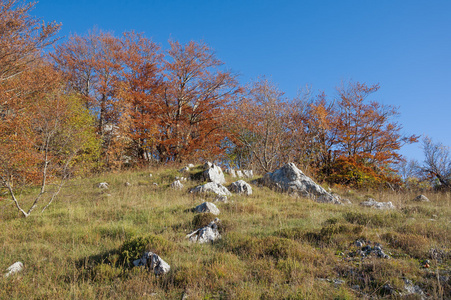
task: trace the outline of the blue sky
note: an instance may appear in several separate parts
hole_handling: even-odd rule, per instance
[[[329,97],[335,96],[335,87],[350,80],[371,84],[380,83],[381,89],[370,98],[388,105],[399,106],[401,115],[397,120],[403,125],[405,134],[424,134],[451,147],[451,0],[410,1],[380,0],[279,1],[195,0],[133,0],[129,1],[109,0],[40,0],[33,13],[44,20],[62,22],[60,36],[67,36],[71,33],[84,34],[94,27],[117,34],[132,30],[143,33],[166,48],[168,39],[186,42],[192,40],[203,41],[213,48],[226,67],[239,74],[243,84],[262,75],[270,77],[288,97],[293,98],[301,88],[309,85],[314,92],[325,91]],[[404,147],[401,153],[407,157],[422,160],[423,156],[419,144]]]

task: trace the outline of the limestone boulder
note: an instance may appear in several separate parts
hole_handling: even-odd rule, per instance
[[[219,215],[220,212],[216,205],[210,202],[205,202],[199,205],[194,208],[194,211],[200,213],[211,213],[215,215]]]
[[[203,172],[203,176],[206,181],[212,182],[220,184],[224,184],[226,182],[224,176],[224,175],[220,167],[214,164],[212,164],[210,168],[207,169]]]
[[[229,190],[232,192],[240,194],[251,195],[252,193],[252,187],[247,183],[243,180],[239,180],[235,182],[234,182],[229,186]]]
[[[260,181],[260,184],[282,192],[283,192],[304,197],[308,197],[318,202],[325,203],[342,204],[340,200],[335,196],[329,193],[323,188],[314,182],[311,178],[307,176],[292,163],[288,163],[279,169],[271,173],[267,173]]]
[[[220,221],[217,217],[216,219],[206,226],[202,228],[200,228],[190,233],[186,236],[191,242],[196,242],[200,244],[211,242],[213,242],[221,238],[221,236],[218,229],[218,224]]]
[[[212,182],[210,182],[203,185],[199,186],[196,187],[191,190],[190,193],[213,193],[220,196],[230,196],[231,194],[227,188],[220,184]]]
[[[148,270],[152,271],[156,275],[162,275],[168,273],[170,269],[170,265],[167,263],[160,257],[156,254],[152,252],[145,252],[141,258],[133,262],[134,266],[145,266]]]

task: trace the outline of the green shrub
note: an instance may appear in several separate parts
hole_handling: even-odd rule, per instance
[[[193,229],[196,229],[201,228],[206,226],[216,218],[217,217],[213,214],[211,213],[200,213],[195,215],[192,221],[192,225]]]
[[[150,251],[159,255],[170,255],[176,248],[176,244],[163,238],[162,236],[151,235],[146,237],[138,236],[139,237],[134,237],[125,241],[120,248],[119,253],[121,262],[126,265],[130,265],[133,261],[140,258],[145,251]]]

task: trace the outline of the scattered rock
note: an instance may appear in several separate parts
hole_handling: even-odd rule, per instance
[[[236,178],[237,176],[235,170],[231,168],[227,168],[225,171],[225,173],[230,175],[232,178]]]
[[[149,174],[149,177],[152,178],[153,176],[153,174]]]
[[[123,184],[127,187],[131,186],[132,185],[128,182],[126,182]]]
[[[180,172],[178,173],[185,173],[189,171],[191,169],[187,166],[186,166],[178,171]]]
[[[199,205],[194,208],[194,211],[200,213],[211,213],[215,215],[219,215],[220,212],[216,205],[210,202],[205,202]]]
[[[230,196],[231,194],[227,188],[220,184],[212,182],[210,182],[203,185],[199,186],[196,187],[191,190],[190,193],[205,193],[209,192],[222,196]]]
[[[342,203],[347,205],[351,205],[352,203],[349,199],[345,198],[339,198],[339,199]],[[336,196],[337,198],[337,195],[333,195]]]
[[[243,180],[239,180],[235,182],[234,182],[229,186],[229,190],[232,192],[240,194],[251,195],[252,193],[252,187],[247,183]]]
[[[243,170],[243,173],[244,177],[248,178],[252,178],[254,176],[253,171],[254,170]]]
[[[4,274],[5,277],[9,277],[9,276],[19,272],[23,270],[24,267],[22,262],[17,262],[11,265],[11,266],[7,268],[7,273]]]
[[[180,190],[183,189],[184,186],[183,185],[180,181],[181,180],[177,180],[175,181],[171,184],[171,188]]]
[[[223,184],[226,182],[224,176],[224,175],[220,167],[216,165],[213,164],[210,168],[206,169],[203,173],[203,176],[205,180],[216,183]]]
[[[212,163],[207,161],[204,165],[203,167],[205,171],[206,170],[210,169],[213,165]]]
[[[243,178],[244,176],[241,170],[237,170],[236,173],[237,177],[239,178]]]
[[[109,184],[106,182],[102,182],[98,184],[98,188],[104,189],[108,189],[109,188]]]
[[[195,165],[193,164],[188,164],[188,166],[186,167],[190,168],[190,169],[195,167]]]
[[[153,271],[155,275],[162,275],[167,273],[170,269],[170,265],[167,263],[156,254],[151,252],[145,252],[141,258],[132,262],[136,266],[144,266],[151,271]]]
[[[395,209],[395,206],[390,201],[388,202],[378,202],[374,199],[373,198],[369,198],[368,200],[361,203],[360,204],[360,205],[368,207],[371,207],[379,209]]]
[[[186,236],[191,242],[196,242],[201,244],[211,242],[213,242],[221,238],[221,236],[218,230],[218,224],[220,220],[217,217],[216,219],[206,226],[202,228],[196,230],[190,233]]]
[[[425,196],[421,194],[422,195],[419,195],[413,199],[413,201],[426,202],[430,202],[430,200]]]
[[[354,241],[354,244],[358,249],[354,251],[349,252],[347,256],[348,257],[356,257],[365,258],[369,256],[374,255],[380,258],[390,259],[390,256],[383,252],[382,247],[379,243],[375,243],[373,247],[370,246],[371,242],[369,241],[365,241],[361,239]]]
[[[281,168],[271,173],[268,173],[259,181],[264,185],[277,190],[288,193],[310,198],[318,202],[325,203],[342,204],[338,198],[330,194],[323,188],[317,184],[310,178],[307,176],[292,163],[288,163]]]
[[[153,185],[155,186],[159,186],[157,185],[159,184],[154,182]]]
[[[404,279],[404,283],[405,283],[404,289],[406,290],[406,293],[403,293],[402,296],[414,295],[418,295],[422,300],[427,298],[426,297],[425,294],[421,288],[417,285],[413,285],[413,284],[410,280],[406,279]]]

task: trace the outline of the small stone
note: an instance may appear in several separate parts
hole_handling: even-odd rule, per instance
[[[9,276],[19,272],[23,270],[24,267],[22,262],[17,262],[15,263],[9,267],[7,269],[8,272],[3,276],[8,277],[10,277]]]
[[[355,244],[355,246],[360,248],[363,247],[363,243],[360,241],[356,241]]]
[[[422,195],[419,195],[413,199],[413,201],[428,202],[430,202],[430,200],[425,196],[421,194]]]
[[[188,168],[190,168],[190,169],[195,167],[195,165],[193,164],[188,164]]]
[[[179,170],[180,173],[185,173],[189,171],[191,169],[187,166]]]
[[[152,178],[153,176],[153,174],[149,174],[149,177]]]
[[[126,182],[123,184],[127,187],[131,186],[132,185],[128,182]]]
[[[98,188],[104,189],[108,189],[109,188],[109,184],[106,182],[102,182],[98,184]]]

